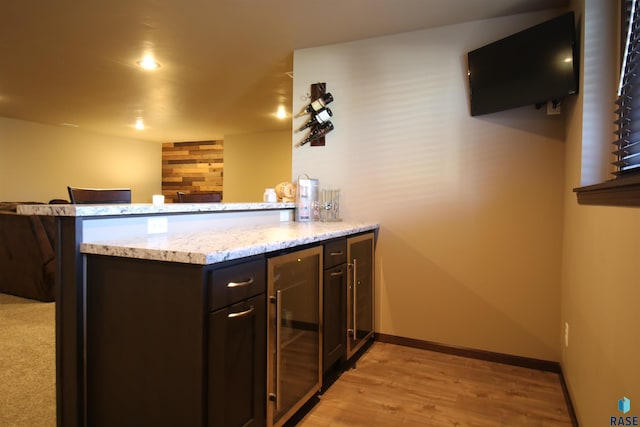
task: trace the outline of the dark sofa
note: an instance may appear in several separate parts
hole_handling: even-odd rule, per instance
[[[8,202],[0,202],[0,292],[42,301],[54,301],[55,297],[55,218],[50,216],[22,215],[16,213],[16,206],[22,203]]]

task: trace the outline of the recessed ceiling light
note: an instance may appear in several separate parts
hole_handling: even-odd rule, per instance
[[[159,63],[155,61],[153,57],[149,55],[147,55],[142,60],[135,62],[142,68],[148,70],[154,70],[159,68],[160,64]]]
[[[145,126],[142,118],[137,118],[135,125],[135,128],[138,130],[144,130]]]
[[[280,119],[284,119],[288,116],[287,115],[284,105],[280,105],[277,110],[276,115],[277,118]]]

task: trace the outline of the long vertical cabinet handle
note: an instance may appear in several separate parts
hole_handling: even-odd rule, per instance
[[[357,261],[354,257],[353,262],[353,311],[352,315],[353,319],[353,338],[355,342],[357,339],[357,326],[356,322],[357,308]]]
[[[281,307],[282,295],[281,290],[277,290],[276,293],[276,345],[276,385],[275,396],[276,412],[280,411],[281,403],[280,405],[281,399],[280,390],[281,386],[280,373],[281,362],[282,326],[282,311]]]

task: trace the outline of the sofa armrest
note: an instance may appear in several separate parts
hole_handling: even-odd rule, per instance
[[[0,215],[0,292],[43,301],[54,301],[56,292],[55,281],[56,272],[55,241],[55,218],[46,216],[41,217],[37,216],[22,215],[9,211],[2,211]]]
[[[40,217],[35,215],[33,216],[29,216],[34,236],[37,242],[41,252],[43,262],[46,264],[51,262],[55,257],[55,253],[51,242],[47,234]]]

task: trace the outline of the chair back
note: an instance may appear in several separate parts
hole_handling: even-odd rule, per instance
[[[191,193],[177,192],[178,198],[178,203],[214,203],[221,202],[222,198],[222,193],[218,192],[199,192]]]
[[[68,187],[69,198],[72,204],[126,204],[131,203],[131,189],[125,188],[99,189]]]

